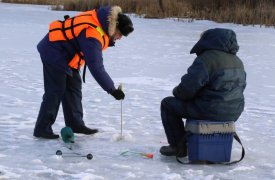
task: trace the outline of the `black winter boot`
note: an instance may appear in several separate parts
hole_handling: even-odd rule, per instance
[[[170,146],[171,145],[167,146],[163,146],[160,148],[160,152],[162,155],[169,156],[174,156],[183,157],[187,156],[187,150],[183,148],[179,148],[174,146]]]
[[[81,127],[72,128],[73,132],[76,133],[84,134],[89,135],[94,134],[98,132],[98,129],[91,129],[85,126],[79,126]]]
[[[59,135],[52,133],[38,132],[40,133],[34,132],[33,136],[40,138],[51,139],[58,139],[59,137]]]

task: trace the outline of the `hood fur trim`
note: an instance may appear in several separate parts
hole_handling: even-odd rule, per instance
[[[121,13],[122,13],[122,9],[118,6],[113,6],[112,8],[111,6],[111,10],[110,13],[108,17],[108,21],[109,25],[108,32],[109,36],[113,36],[115,33],[117,25],[118,14]]]

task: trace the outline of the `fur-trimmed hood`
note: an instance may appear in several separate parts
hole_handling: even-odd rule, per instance
[[[121,13],[122,13],[122,9],[118,6],[106,6],[98,9],[97,12],[98,19],[102,27],[105,32],[106,33],[107,33],[109,37],[114,35],[116,30],[117,24],[118,14]]]

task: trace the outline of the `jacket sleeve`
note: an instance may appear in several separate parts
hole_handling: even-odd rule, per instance
[[[84,38],[86,39],[79,43],[83,52],[85,61],[92,75],[97,82],[107,93],[111,93],[114,89],[115,91],[114,83],[110,76],[109,75],[105,70],[103,63],[102,48],[101,44],[97,39],[93,38]]]
[[[206,85],[209,80],[209,77],[208,72],[204,64],[200,59],[196,58],[192,65],[189,67],[186,74],[182,76],[181,81],[178,86],[176,86],[173,90],[173,95],[178,98],[185,101],[192,100],[200,90],[202,88]]]

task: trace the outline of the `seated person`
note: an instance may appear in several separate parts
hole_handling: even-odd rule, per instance
[[[237,41],[235,32],[229,29],[214,28],[216,29],[210,29],[204,32],[198,42],[195,44],[190,53],[196,53],[197,56],[193,63],[188,69],[187,74],[183,75],[180,84],[173,89],[173,97],[167,97],[162,100],[161,105],[161,117],[165,132],[168,140],[169,146],[163,146],[159,149],[161,154],[167,156],[176,156],[183,157],[187,155],[186,145],[180,147],[180,144],[185,133],[183,119],[189,119],[223,121],[236,121],[239,117],[244,109],[244,97],[243,93],[246,86],[246,75],[242,61],[236,55],[239,48]]]

